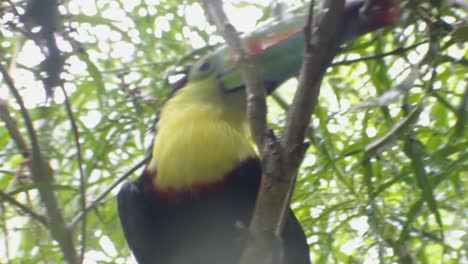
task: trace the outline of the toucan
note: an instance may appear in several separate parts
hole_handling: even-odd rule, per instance
[[[149,161],[140,177],[124,183],[117,197],[119,216],[127,242],[137,261],[142,264],[237,264],[249,235],[248,228],[253,212],[262,174],[261,161],[251,143],[250,133],[246,115],[246,97],[245,84],[236,66],[236,58],[223,46],[196,61],[190,68],[186,76],[175,85],[177,89],[161,109],[156,125],[156,132]],[[304,42],[303,29],[306,16],[294,14],[288,18],[273,22],[243,37],[244,42],[258,66],[268,94],[286,80],[298,74],[301,65]],[[339,43],[343,44],[363,34],[393,24],[398,16],[393,0],[382,0],[372,1],[372,5],[365,14],[361,10],[365,0],[354,0],[346,2],[343,23],[340,29]],[[281,238],[284,264],[310,264],[310,255],[306,236],[293,212],[290,210]]]

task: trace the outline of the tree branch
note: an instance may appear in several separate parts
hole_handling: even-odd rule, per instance
[[[131,175],[138,169],[145,165],[148,160],[145,158],[136,164],[121,176],[112,184],[104,191],[92,202],[86,208],[86,209],[81,212],[76,216],[73,219],[68,225],[71,229],[72,228],[78,224],[87,213],[98,205],[109,193],[127,178]]]
[[[64,218],[61,211],[57,200],[53,191],[53,172],[49,165],[42,155],[39,144],[36,132],[31,119],[20,94],[15,86],[13,81],[3,64],[0,64],[0,71],[10,91],[15,98],[20,108],[21,113],[27,129],[29,138],[31,145],[31,161],[29,164],[30,174],[32,175],[32,179],[37,186],[41,199],[45,206],[50,223],[50,230],[52,235],[57,241],[68,263],[74,264],[78,261],[71,231],[66,227]]]
[[[263,149],[265,132],[267,128],[266,123],[266,117],[267,109],[265,97],[266,96],[264,86],[259,74],[257,66],[249,52],[244,46],[243,42],[235,28],[229,21],[223,9],[221,0],[202,0],[210,16],[213,20],[218,30],[225,40],[227,44],[237,61],[237,65],[246,84],[247,100],[247,113],[252,135],[260,151]]]
[[[268,168],[275,164],[281,164],[281,160],[277,154],[279,145],[272,132],[267,133],[266,116],[267,110],[263,83],[257,70],[258,69],[249,53],[244,47],[239,35],[235,29],[230,23],[222,7],[222,2],[218,0],[214,1],[204,0],[205,6],[234,56],[237,60],[238,68],[246,85],[247,103],[247,113],[252,134],[257,145],[263,157],[263,163],[262,167]],[[271,212],[275,210],[269,202],[266,207],[256,208],[252,221],[249,227],[250,234],[253,236],[253,240],[248,240],[242,257],[240,263],[271,263],[280,258],[281,254],[280,250],[272,250],[279,238],[275,232],[276,222],[280,217],[271,217]],[[262,186],[269,186],[272,181],[270,178],[275,175],[269,173],[264,169],[262,177]],[[271,201],[276,208],[280,208],[283,203],[282,196],[273,196]],[[262,225],[255,225],[261,221]],[[270,224],[264,224],[267,220]]]
[[[327,1],[326,7],[329,11],[322,18],[320,25],[316,30],[311,26],[313,17],[313,6],[310,7],[309,20],[305,29],[306,41],[305,57],[301,74],[299,87],[288,115],[286,127],[281,143],[274,137],[273,133],[264,133],[266,126],[266,109],[263,89],[258,74],[251,75],[253,63],[249,62],[249,58],[236,31],[228,21],[222,9],[221,1],[205,1],[204,2],[209,12],[236,58],[240,58],[238,66],[247,85],[248,109],[249,119],[256,142],[263,154],[263,173],[261,187],[257,200],[255,211],[250,227],[250,231],[254,238],[246,248],[241,263],[258,263],[260,258],[265,263],[273,263],[277,257],[267,253],[274,247],[274,237],[279,238],[286,218],[297,171],[309,144],[304,144],[304,138],[311,116],[312,112],[315,107],[319,93],[320,84],[326,71],[338,49],[338,43],[337,34],[344,8],[344,0]]]
[[[10,134],[13,140],[16,144],[24,158],[28,158],[30,154],[29,153],[29,148],[27,143],[20,131],[19,132],[18,126],[15,120],[11,116],[11,114],[8,107],[8,102],[5,100],[0,98],[0,117],[4,122],[4,123]]]
[[[312,112],[316,105],[320,89],[320,85],[325,73],[338,49],[338,41],[337,34],[341,21],[344,8],[344,0],[327,0],[324,9],[329,11],[324,13],[318,27],[315,30],[313,27],[305,31],[306,40],[303,65],[299,79],[299,85],[288,114],[282,145],[288,155],[295,153],[294,158],[289,158],[290,161],[295,160],[300,162],[296,155],[301,153],[296,153],[295,149],[304,143],[305,132],[310,122]]]
[[[425,44],[429,42],[429,40],[426,40],[419,42],[406,47],[400,47],[388,52],[377,54],[366,56],[361,57],[356,59],[344,60],[332,63],[331,66],[349,65],[352,64],[363,61],[378,59],[380,59],[384,57],[394,55],[403,54],[410,50],[411,50],[423,44]]]
[[[33,211],[32,209],[25,205],[19,202],[15,199],[6,193],[1,190],[0,191],[0,197],[7,202],[14,206],[18,208],[23,212],[46,227],[46,228],[50,228],[50,226],[46,218],[46,217],[43,216]]]
[[[78,167],[80,178],[80,200],[81,208],[84,213],[83,218],[81,229],[81,242],[80,259],[80,263],[83,263],[86,246],[86,229],[87,225],[86,210],[87,205],[86,198],[86,189],[87,179],[84,174],[83,169],[83,160],[82,155],[81,146],[79,141],[80,137],[78,129],[72,109],[70,101],[63,84],[60,87],[64,95],[65,101],[65,105],[67,113],[73,133],[75,146],[77,151],[77,157]]]
[[[305,46],[304,59],[298,88],[289,111],[283,136],[280,147],[273,147],[273,151],[266,151],[273,156],[268,162],[268,157],[265,157],[264,170],[271,177],[265,177],[269,182],[263,181],[257,200],[256,209],[251,225],[251,230],[261,230],[265,232],[274,230],[275,235],[279,238],[286,220],[292,192],[295,182],[297,172],[309,144],[304,143],[305,136],[311,117],[312,112],[316,105],[320,89],[320,85],[326,71],[338,49],[337,32],[341,23],[342,14],[344,9],[344,0],[331,0],[326,2],[325,9],[329,11],[324,14],[317,28],[312,27],[313,11],[313,5],[309,10],[308,23],[305,28]]]

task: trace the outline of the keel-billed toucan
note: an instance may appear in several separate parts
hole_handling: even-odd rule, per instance
[[[226,47],[221,47],[195,62],[177,90],[162,108],[156,127],[157,131],[154,141],[151,159],[141,176],[136,180],[125,183],[118,195],[119,215],[127,241],[138,262],[142,264],[237,264],[248,233],[248,227],[253,211],[261,177],[261,164],[254,149],[251,145],[246,115],[246,98],[245,85],[235,64],[235,60]],[[297,74],[301,65],[301,58],[304,42],[302,29],[306,17],[297,15],[291,18],[275,22],[243,37],[246,45],[257,63],[266,88],[270,92],[286,80]],[[382,0],[372,1],[372,5],[364,15],[361,9],[365,0],[347,1],[339,39],[343,43],[363,34],[394,23],[397,15],[393,0]],[[282,235],[284,264],[309,264],[309,250],[304,232],[291,210]]]

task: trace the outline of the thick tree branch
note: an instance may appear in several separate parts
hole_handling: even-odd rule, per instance
[[[295,150],[303,144],[306,130],[310,122],[312,112],[316,105],[320,89],[321,82],[333,58],[338,50],[338,41],[337,34],[341,21],[344,8],[344,0],[327,0],[324,9],[328,10],[323,16],[317,28],[311,28],[305,31],[306,39],[303,66],[301,71],[298,89],[289,110],[285,130],[282,141],[282,145],[285,150],[287,155],[292,154],[290,161],[301,162],[301,158],[295,156],[303,154]],[[294,168],[297,164],[291,164]]]
[[[256,210],[251,225],[252,230],[274,230],[276,237],[281,234],[289,206],[291,194],[294,186],[296,175],[308,145],[304,143],[305,136],[312,113],[316,105],[320,89],[320,85],[326,71],[338,49],[337,32],[341,23],[342,14],[344,9],[344,0],[329,0],[324,8],[328,10],[322,18],[317,28],[311,27],[313,6],[310,10],[309,20],[305,30],[306,40],[303,65],[300,76],[299,86],[289,111],[285,129],[281,143],[281,147],[275,147],[271,153],[274,157],[264,165],[265,173],[270,174],[269,182],[262,181],[262,186],[257,201]],[[282,153],[275,153],[279,149]]]
[[[264,92],[258,74],[251,75],[253,63],[249,63],[249,58],[237,33],[227,19],[222,9],[221,1],[204,1],[219,30],[234,53],[240,59],[238,65],[243,74],[244,79],[247,85],[248,105],[248,111],[254,136],[263,154],[263,163],[264,173],[255,211],[250,227],[251,232],[254,238],[245,251],[241,263],[258,263],[260,258],[264,264],[276,262],[277,257],[268,254],[274,246],[275,237],[279,238],[286,218],[292,191],[296,175],[308,145],[303,142],[312,112],[315,107],[319,93],[320,84],[326,71],[338,49],[337,33],[341,20],[344,8],[344,0],[327,1],[325,8],[329,10],[322,18],[320,25],[316,30],[311,24],[313,5],[310,9],[309,18],[305,31],[306,47],[299,87],[288,115],[286,128],[281,143],[270,132],[265,138],[266,118],[266,108],[264,98]],[[251,98],[262,99],[258,101]]]

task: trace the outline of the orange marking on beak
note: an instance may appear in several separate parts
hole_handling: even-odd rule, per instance
[[[251,53],[251,54],[256,55],[260,54],[269,48],[274,46],[283,41],[289,38],[289,37],[302,30],[302,27],[297,27],[299,28],[294,28],[288,31],[283,31],[276,33],[271,34],[261,38],[255,39],[246,43],[246,46]]]

